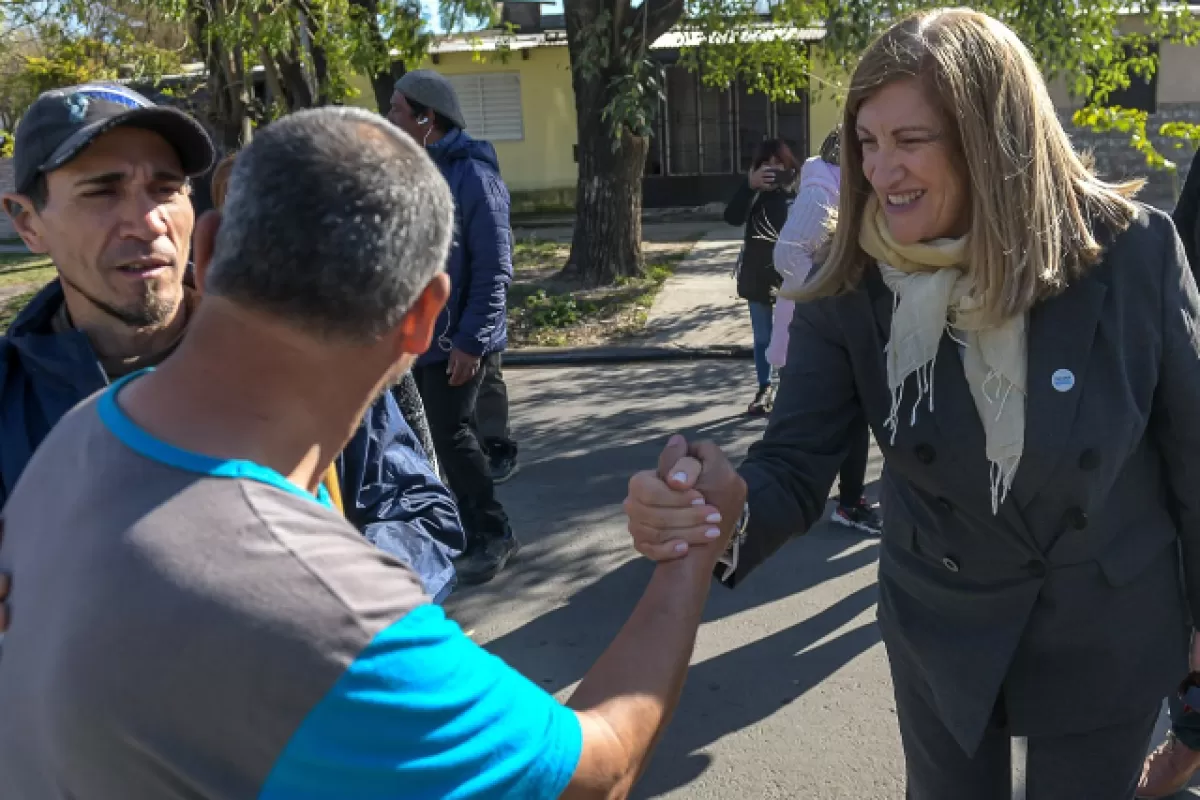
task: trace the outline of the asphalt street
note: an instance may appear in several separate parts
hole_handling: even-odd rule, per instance
[[[903,762],[886,659],[875,620],[878,541],[825,522],[790,543],[734,592],[714,585],[680,708],[634,796],[640,798],[812,798],[816,800],[903,798]],[[754,385],[752,365],[744,361],[698,362],[506,370],[522,470],[500,493],[524,547],[513,566],[488,585],[455,593],[448,604],[449,611],[477,641],[564,699],[615,634],[637,600],[653,566],[632,552],[621,507],[630,474],[653,466],[670,433],[712,438],[738,459],[766,426],[743,415]],[[868,495],[875,491],[882,461],[874,450],[868,472]],[[1015,744],[1014,764],[1022,762],[1020,742]]]

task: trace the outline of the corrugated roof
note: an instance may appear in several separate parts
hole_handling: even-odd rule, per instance
[[[492,52],[504,50],[516,51],[544,47],[564,46],[568,43],[565,30],[549,30],[544,32],[525,34],[510,34],[487,31],[474,34],[446,36],[435,41],[429,50],[433,54],[443,54],[467,52]],[[791,41],[818,41],[824,37],[824,30],[819,27],[801,28],[773,25],[761,25],[747,31],[742,31],[728,38],[728,43],[772,41],[781,39]],[[681,47],[696,46],[702,43],[702,35],[699,31],[673,30],[663,35],[651,45],[651,49],[677,49]]]

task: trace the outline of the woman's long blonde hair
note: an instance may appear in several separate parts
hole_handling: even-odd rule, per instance
[[[895,24],[866,50],[854,74],[843,113],[841,158],[841,188],[835,228],[824,263],[812,281],[793,294],[798,301],[853,291],[870,261],[857,242],[871,188],[864,175],[861,143],[857,134],[857,114],[865,100],[893,81],[918,78],[939,110],[969,176],[971,199],[969,266],[987,320],[994,323],[1028,311],[1037,302],[1060,291],[1098,261],[1103,250],[1094,232],[1098,222],[1117,232],[1126,228],[1137,213],[1132,199],[1144,181],[1111,184],[1100,180],[1074,150],[1059,120],[1044,81],[1028,50],[1008,27],[984,14],[964,8],[916,13]]]

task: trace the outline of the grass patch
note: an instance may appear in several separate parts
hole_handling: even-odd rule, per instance
[[[0,287],[13,287],[25,284],[43,285],[55,276],[55,271],[50,259],[43,256],[26,254],[0,253]]]
[[[642,330],[654,299],[679,262],[688,254],[697,238],[671,242],[643,243],[647,270],[644,276],[620,279],[612,286],[585,289],[578,281],[562,276],[561,270],[569,255],[569,244],[535,240],[519,240],[514,249],[514,280],[508,295],[510,337],[514,347],[592,345],[629,337]]]
[[[50,260],[43,256],[20,253],[0,253],[0,333],[5,332],[13,320],[44,285],[55,277],[55,270]]]
[[[20,312],[33,298],[37,293],[37,288],[6,298],[0,299],[0,334],[4,333],[12,322]]]

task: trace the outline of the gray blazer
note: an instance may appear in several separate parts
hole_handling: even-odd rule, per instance
[[[906,387],[896,440],[883,425],[890,408],[884,352],[890,329],[892,296],[873,267],[855,292],[797,306],[780,390],[764,439],[752,447],[740,471],[749,485],[750,522],[731,583],[741,579],[786,542],[818,521],[846,449],[846,431],[863,414],[885,455],[879,618],[895,681],[919,681],[947,727],[968,753],[974,752],[1001,696],[1013,735],[1077,734],[1145,715],[1186,673],[1188,616],[1200,620],[1200,299],[1172,222],[1161,213],[1144,207],[1129,230],[1109,240],[1105,259],[1061,294],[1037,306],[1030,314],[1026,445],[1010,496],[993,516],[983,433],[954,341],[944,335],[935,369],[935,411],[923,404],[915,425],[908,425],[916,385]],[[1064,368],[1075,376],[1073,389],[1056,391],[1050,376]]]

